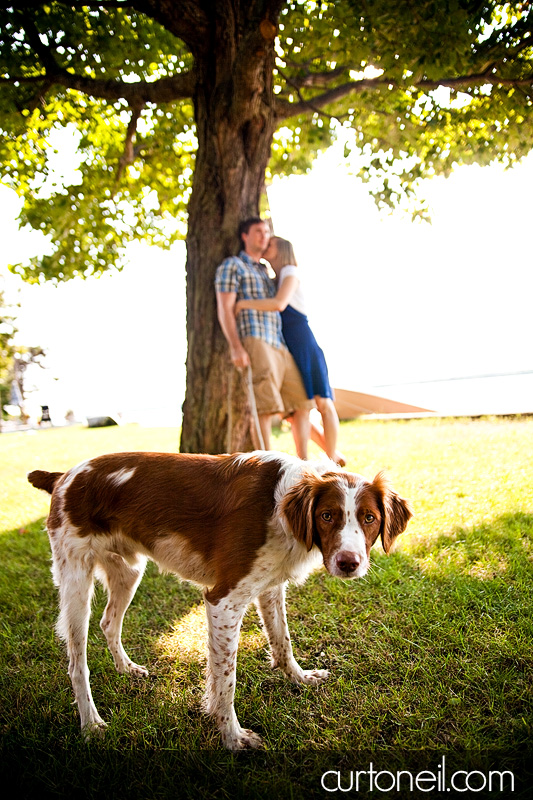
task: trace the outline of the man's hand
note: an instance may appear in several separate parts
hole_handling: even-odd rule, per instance
[[[248,353],[244,348],[238,334],[237,329],[235,315],[236,293],[221,293],[217,292],[217,311],[220,324],[225,337],[229,344],[231,360],[235,367],[240,368],[244,368],[250,366],[250,359]]]
[[[243,346],[239,345],[238,347],[230,347],[230,354],[232,362],[236,368],[246,368],[251,365],[250,358],[247,352]]]

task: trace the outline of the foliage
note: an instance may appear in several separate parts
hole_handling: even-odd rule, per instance
[[[24,475],[30,468],[62,469],[98,452],[144,449],[175,450],[177,431],[134,427],[99,429],[44,430],[31,437],[15,434],[0,439],[0,601],[3,610],[0,691],[1,765],[21,796],[172,798],[178,797],[325,797],[319,781],[326,770],[366,770],[371,761],[380,770],[435,769],[445,755],[447,769],[513,769],[516,780],[513,796],[527,798],[531,792],[531,771],[533,591],[530,578],[533,537],[533,465],[530,454],[533,419],[465,419],[343,422],[340,433],[349,468],[370,476],[385,467],[397,489],[412,500],[416,515],[388,558],[376,546],[371,573],[360,582],[344,582],[320,572],[288,592],[288,615],[296,655],[305,667],[329,667],[332,676],[322,688],[297,687],[269,668],[266,644],[254,611],[247,615],[240,638],[236,706],[240,720],[264,735],[266,750],[236,755],[224,753],[214,725],[200,713],[205,661],[205,626],[199,590],[149,568],[126,617],[123,642],[134,658],[150,667],[150,679],[117,675],[97,624],[106,602],[102,590],[96,593],[88,647],[92,686],[99,710],[110,724],[103,739],[87,745],[80,736],[63,647],[53,634],[58,597],[50,575],[49,545],[41,524],[50,498],[29,486]],[[290,434],[279,434],[275,446],[293,451]]]
[[[41,360],[45,355],[43,348],[16,345],[13,340],[17,332],[16,324],[16,317],[12,315],[12,308],[4,308],[4,294],[0,291],[0,409],[4,412],[4,407],[10,403],[11,395],[11,386],[15,383],[17,387],[19,397],[21,401],[20,410],[21,417],[25,415],[24,408],[24,401],[26,396],[24,378],[27,367],[31,364],[42,366]]]
[[[0,11],[0,156],[4,182],[25,198],[21,222],[52,236],[52,252],[15,269],[28,280],[61,279],[98,273],[119,264],[125,243],[143,238],[164,247],[184,234],[195,163],[195,78],[200,61],[214,56],[205,43],[228,59],[246,45],[247,28],[231,41],[215,37],[219,19],[232,13],[233,4],[218,2],[207,19],[203,3],[156,4],[142,0],[84,3],[4,2]],[[412,198],[423,176],[449,173],[455,164],[499,160],[511,165],[529,151],[533,143],[532,96],[533,16],[529,2],[500,3],[495,0],[449,0],[445,3],[408,0],[292,0],[262,0],[241,11],[243,28],[261,8],[266,38],[277,24],[276,55],[271,88],[277,125],[267,177],[306,171],[317,153],[330,145],[342,126],[351,136],[345,154],[356,153],[356,167],[381,206],[393,206]],[[60,132],[78,132],[72,170],[61,166],[68,149]],[[243,70],[235,87],[245,86],[255,66],[251,51],[234,68]]]
[[[13,363],[15,352],[15,347],[13,343],[13,338],[16,332],[15,319],[11,312],[11,310],[5,307],[4,297],[4,293],[0,290],[0,409],[8,402]]]

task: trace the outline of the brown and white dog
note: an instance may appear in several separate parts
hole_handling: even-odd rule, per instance
[[[302,582],[322,561],[329,574],[343,578],[360,578],[368,572],[370,549],[379,536],[387,554],[395,537],[404,531],[412,514],[408,503],[389,488],[381,473],[371,483],[358,475],[338,470],[333,463],[315,465],[281,453],[258,451],[254,453],[218,456],[135,452],[104,455],[87,461],[64,473],[36,470],[27,476],[32,485],[53,494],[47,525],[53,557],[53,576],[61,597],[57,633],[66,641],[69,657],[69,673],[85,734],[105,728],[92,699],[86,653],[91,601],[95,576],[105,585],[109,599],[100,623],[118,671],[147,676],[147,669],[132,662],[120,642],[123,619],[149,559],[168,571],[203,587],[210,636],[204,709],[215,718],[226,747],[235,750],[260,744],[260,737],[240,726],[234,708],[236,658],[240,627],[247,606],[255,600],[272,650],[272,666],[279,666],[294,683],[318,684],[328,676],[326,670],[303,670],[294,659],[285,613],[285,586],[288,581]]]

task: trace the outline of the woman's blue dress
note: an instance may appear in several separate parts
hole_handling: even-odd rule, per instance
[[[289,305],[281,313],[283,335],[288,348],[301,372],[307,396],[311,399],[316,396],[333,399],[334,395],[329,382],[328,371],[323,351],[319,346],[309,325],[307,316],[301,313]]]

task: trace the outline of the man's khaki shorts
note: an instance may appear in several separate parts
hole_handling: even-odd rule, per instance
[[[310,409],[315,407],[315,402],[307,397],[301,376],[292,356],[287,349],[278,349],[255,337],[245,337],[242,344],[251,358],[254,392],[258,415],[275,414],[286,415],[295,410],[301,408]]]

